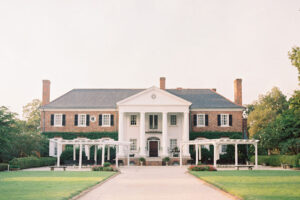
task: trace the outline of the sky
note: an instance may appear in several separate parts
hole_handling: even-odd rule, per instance
[[[249,104],[258,99],[259,95],[267,92],[277,85],[285,95],[290,96],[295,89],[299,89],[297,78],[297,69],[292,66],[288,57],[288,52],[294,46],[300,46],[300,0],[208,0],[106,0],[0,0],[0,106],[6,106],[12,111],[22,115],[22,107],[34,99],[42,97],[42,79],[51,80],[51,101],[74,88],[148,88],[154,85],[159,87],[159,77],[166,77],[166,88],[216,88],[218,92],[233,101],[233,81],[237,78],[243,78],[243,104]]]

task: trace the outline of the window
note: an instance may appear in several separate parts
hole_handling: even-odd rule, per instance
[[[54,154],[56,157],[57,153],[57,143],[55,141],[54,146]]]
[[[227,114],[221,114],[221,126],[229,126],[229,115]]]
[[[110,124],[110,118],[111,120],[110,114],[103,114],[102,117],[102,126],[110,126],[111,122]]]
[[[171,151],[175,150],[175,149],[177,146],[177,139],[170,139],[170,149]]]
[[[226,153],[227,151],[227,145],[222,145],[221,148],[221,153]]]
[[[137,139],[130,139],[131,144],[130,145],[130,150],[132,151],[136,151],[137,149]]]
[[[86,125],[86,114],[79,114],[78,117],[78,126],[80,126],[85,127]]]
[[[55,114],[54,117],[54,126],[62,126],[62,114]]]
[[[174,126],[177,125],[177,120],[176,115],[171,115],[170,118],[170,125],[173,125],[171,126],[175,125]]]
[[[201,127],[205,126],[205,114],[197,114],[197,126]]]
[[[137,125],[137,115],[131,115],[130,118],[130,125],[134,126]]]
[[[150,129],[158,129],[158,115],[149,115],[149,120],[150,126],[149,124]]]
[[[90,120],[92,121],[90,122],[95,122],[96,121],[96,117],[95,116],[91,116]]]

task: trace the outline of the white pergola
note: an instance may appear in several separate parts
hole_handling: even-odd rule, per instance
[[[191,140],[187,142],[181,142],[180,145],[180,166],[182,166],[182,159],[181,148],[182,150],[184,146],[194,145],[195,146],[196,154],[196,165],[198,164],[198,160],[201,160],[201,146],[204,145],[213,145],[214,147],[214,167],[217,167],[217,161],[219,158],[219,149],[221,145],[235,145],[235,166],[239,165],[238,164],[238,145],[241,144],[250,144],[254,145],[255,149],[255,167],[257,167],[258,162],[257,157],[258,159],[257,152],[257,144],[260,140],[250,139],[232,139],[222,138],[220,139],[199,139]]]
[[[102,163],[101,161],[102,166],[104,165],[105,155],[105,149],[106,145],[108,148],[107,157],[109,160],[110,154],[110,147],[114,147],[116,150],[116,167],[118,167],[118,150],[120,146],[125,147],[127,147],[128,151],[127,150],[128,160],[128,165],[130,164],[129,151],[129,149],[131,142],[126,142],[116,141],[110,138],[93,139],[83,138],[78,138],[70,140],[59,138],[51,138],[49,142],[51,144],[57,144],[57,166],[60,166],[60,156],[62,152],[62,145],[73,145],[73,159],[75,162],[76,158],[76,147],[79,147],[79,168],[83,167],[82,166],[82,154],[83,146],[85,149],[86,155],[90,160],[90,147],[95,145],[94,158],[95,163],[97,163],[97,152],[98,148],[102,148]],[[53,145],[48,145],[50,146],[50,148],[55,146]]]

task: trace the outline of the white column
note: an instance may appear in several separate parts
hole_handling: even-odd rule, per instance
[[[195,161],[196,159],[195,164],[198,165],[198,157],[199,159],[198,155],[198,151],[199,147],[198,149],[198,144],[195,144],[195,150],[196,152]]]
[[[235,144],[235,164],[237,167],[238,163],[238,144]]]
[[[201,159],[201,145],[199,145],[199,159],[201,162],[202,157]]]
[[[127,151],[128,149],[127,153],[128,151],[127,158],[127,165],[130,166],[130,146],[127,146]]]
[[[105,145],[102,145],[102,163],[101,161],[102,165],[103,166],[104,166],[105,156]]]
[[[180,150],[179,148],[180,152],[180,166],[182,166],[182,157],[183,145],[180,144]]]
[[[163,122],[162,125],[162,156],[164,157],[168,156],[168,150],[167,146],[168,138],[168,132],[167,117],[167,112],[163,112],[162,121]]]
[[[88,160],[90,160],[90,146],[89,145],[85,145],[84,147],[85,149],[85,153],[86,155]]]
[[[183,132],[182,139],[184,142],[188,142],[189,140],[189,112],[184,112],[183,127]],[[186,157],[190,157],[189,151],[189,147],[188,145],[184,145],[183,150],[183,156]]]
[[[116,156],[115,160],[116,164],[115,162],[117,169],[118,167],[118,146],[115,146],[116,152]]]
[[[119,128],[118,133],[118,141],[123,142],[125,138],[124,135],[124,114],[123,112],[119,112],[119,121],[118,130]],[[125,156],[124,152],[124,148],[121,144],[119,147],[119,155],[120,157],[124,157]]]
[[[79,168],[83,167],[82,166],[82,144],[80,144],[79,157]]]
[[[94,156],[95,166],[97,163],[97,149],[98,145],[95,145],[94,148]]]
[[[145,157],[146,156],[145,145],[145,112],[140,112],[140,155],[141,157]]]
[[[110,160],[110,146],[108,145],[107,158],[107,160]]]
[[[57,145],[57,165],[59,168],[60,164],[60,157],[62,149],[62,145],[60,143],[56,143]]]
[[[257,143],[254,144],[255,150],[255,168],[259,167],[258,166],[258,154]]]
[[[77,160],[76,159],[76,145],[73,145],[73,161]]]
[[[216,144],[213,144],[214,148],[214,157],[213,155],[214,163],[214,167],[217,167],[217,157],[216,159],[217,155],[217,148]]]

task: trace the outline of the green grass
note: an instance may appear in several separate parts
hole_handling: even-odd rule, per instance
[[[16,172],[0,172],[0,200],[35,200],[39,199],[48,200],[53,200],[68,199],[73,196],[90,187],[106,179],[116,172],[81,172],[47,171],[33,172],[35,171],[20,171]]]
[[[191,171],[190,173],[201,179],[218,187],[230,193],[247,200],[293,200],[300,199],[300,171],[255,171],[257,170],[250,171],[246,171],[228,171],[206,172],[201,172]]]

